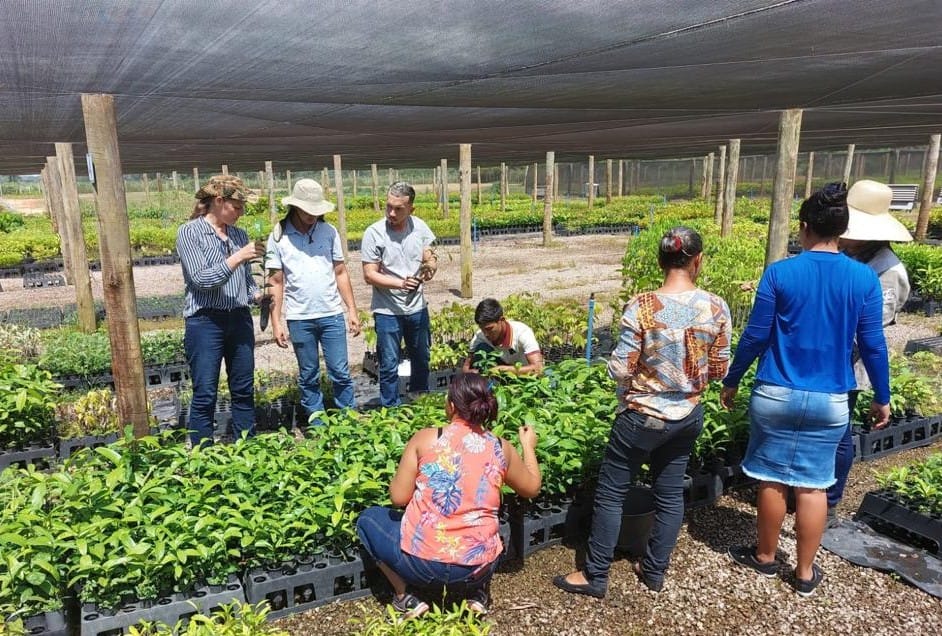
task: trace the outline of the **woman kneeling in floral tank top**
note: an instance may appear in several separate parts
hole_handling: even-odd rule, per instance
[[[445,412],[451,423],[442,428],[426,428],[417,432],[406,445],[396,473],[390,485],[390,498],[394,506],[405,506],[404,512],[384,507],[370,507],[358,519],[357,532],[364,547],[394,588],[393,607],[407,618],[417,617],[429,609],[427,604],[409,593],[408,585],[425,586],[463,584],[468,588],[468,606],[477,613],[485,613],[489,602],[488,585],[503,548],[497,529],[501,487],[505,483],[522,497],[534,497],[540,492],[541,476],[535,454],[536,432],[529,426],[518,428],[523,457],[509,442],[497,437],[485,427],[497,417],[497,402],[485,378],[475,374],[463,374],[456,377],[449,388]]]

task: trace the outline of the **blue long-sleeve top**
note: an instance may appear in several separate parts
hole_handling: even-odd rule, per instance
[[[861,357],[874,389],[874,400],[880,404],[887,404],[890,399],[888,357],[882,323],[882,294],[878,276],[867,266],[839,253],[807,251],[793,258],[776,262],[766,269],[760,282],[754,306],[723,385],[735,388],[753,361],[758,357],[757,380],[800,390],[834,393],[846,392],[856,387],[851,361],[855,337]]]

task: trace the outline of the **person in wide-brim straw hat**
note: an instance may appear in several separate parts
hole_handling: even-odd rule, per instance
[[[286,348],[291,341],[298,362],[301,403],[308,417],[324,410],[324,399],[320,383],[320,361],[318,349],[322,350],[336,408],[354,409],[356,405],[348,361],[347,334],[359,335],[361,327],[349,273],[346,267],[340,234],[323,216],[335,208],[333,203],[325,199],[322,186],[314,179],[300,179],[294,185],[291,195],[281,199],[287,214],[273,229],[267,244],[265,268],[271,273],[268,280],[271,299],[270,315],[274,340],[279,347]]]
[[[849,256],[868,265],[877,274],[883,293],[882,319],[885,333],[895,323],[898,313],[906,302],[910,292],[910,285],[906,269],[892,249],[890,242],[908,242],[914,240],[903,224],[891,215],[889,209],[893,195],[890,186],[871,180],[859,180],[848,190],[847,201],[849,212],[848,230],[840,237],[840,248]],[[852,430],[849,422],[846,432],[838,446],[835,467],[836,482],[827,491],[829,523],[836,523],[835,508],[842,498],[844,489],[853,460],[853,449]],[[861,362],[855,358],[854,369],[858,390],[849,392],[849,411],[853,420],[858,392],[871,386]]]

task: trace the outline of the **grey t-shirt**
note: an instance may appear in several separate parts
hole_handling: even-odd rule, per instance
[[[361,244],[361,259],[363,263],[379,263],[381,272],[404,278],[415,275],[420,267],[424,250],[432,244],[436,238],[428,226],[420,219],[411,215],[404,231],[392,231],[384,218],[368,227],[364,233]],[[409,315],[425,309],[426,303],[421,288],[413,297],[410,303],[406,301],[410,293],[405,290],[384,288],[373,286],[371,308],[374,313],[393,315]]]

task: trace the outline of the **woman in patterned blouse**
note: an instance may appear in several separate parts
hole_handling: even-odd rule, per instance
[[[371,507],[363,512],[357,521],[357,531],[364,548],[394,587],[393,607],[407,618],[414,618],[428,610],[428,605],[409,592],[406,586],[464,584],[470,607],[474,612],[485,613],[489,602],[488,585],[503,548],[497,529],[501,487],[505,483],[521,496],[530,498],[540,493],[541,476],[535,453],[537,438],[534,430],[526,425],[519,428],[522,457],[511,444],[490,432],[486,426],[497,418],[498,405],[486,379],[476,374],[463,374],[456,377],[449,387],[445,413],[450,421],[446,427],[420,429],[408,442],[390,487],[390,498],[394,506],[405,506],[404,512],[384,507]]]
[[[610,375],[616,380],[620,406],[600,470],[584,569],[553,579],[554,584],[565,591],[602,598],[606,595],[610,568],[620,530],[623,505],[630,486],[646,461],[650,466],[656,509],[654,522],[642,560],[633,568],[643,584],[650,590],[660,591],[683,518],[683,478],[694,443],[703,426],[703,410],[698,400],[710,381],[724,378],[730,355],[731,320],[726,301],[695,286],[703,263],[701,236],[691,228],[675,227],[661,238],[657,260],[665,274],[664,284],[655,291],[639,294],[626,303],[621,320],[622,333],[608,365]]]

